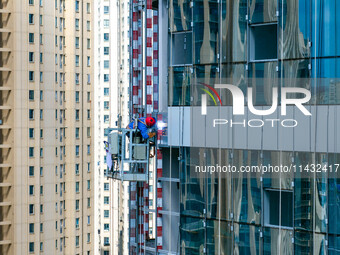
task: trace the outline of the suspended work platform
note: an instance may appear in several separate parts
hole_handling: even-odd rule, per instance
[[[137,129],[117,128],[112,128],[108,130],[108,140],[105,144],[105,148],[107,153],[106,160],[108,166],[105,172],[105,177],[117,179],[124,181],[133,181],[144,182],[148,180],[150,157],[153,157],[155,151],[154,142],[150,139],[144,140]]]

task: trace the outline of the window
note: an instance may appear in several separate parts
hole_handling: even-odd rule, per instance
[[[43,223],[40,223],[40,232],[43,232]]]
[[[34,5],[34,0],[29,0],[29,5]]]
[[[79,91],[76,91],[75,94],[75,99],[76,103],[79,103]]]
[[[109,241],[109,237],[104,237],[104,246],[109,246],[110,245]]]
[[[79,200],[76,200],[75,203],[75,210],[78,211],[79,209]]]
[[[109,14],[109,6],[104,6],[104,14]]]
[[[149,187],[149,192],[153,192],[153,186],[151,184]]]
[[[32,82],[34,81],[34,71],[29,71],[29,81]]]
[[[104,69],[109,69],[109,64],[110,66],[109,60],[104,60]]]
[[[30,234],[34,234],[34,223],[29,223],[29,232]]]
[[[87,218],[87,223],[89,226],[91,222],[90,218],[90,215],[88,215]]]
[[[42,215],[43,211],[43,204],[41,204],[40,207],[40,212]]]
[[[33,139],[34,137],[34,128],[29,128],[29,138]]]
[[[43,72],[40,72],[40,83],[44,82],[43,81]]]
[[[109,19],[104,19],[103,23],[104,25],[104,27],[108,28],[110,24]]]
[[[29,185],[29,195],[33,196],[34,194],[34,185]]]
[[[30,253],[34,253],[34,242],[29,242],[29,251]]]
[[[79,19],[75,19],[75,26],[76,30],[79,30]]]
[[[43,24],[43,17],[41,14],[39,17],[39,25],[42,26]]]
[[[109,55],[109,47],[104,47],[104,55]]]
[[[34,43],[34,33],[29,33],[29,43]]]
[[[34,14],[29,14],[29,24],[34,24]]]
[[[90,180],[87,180],[87,190],[90,190],[91,189],[91,185]]]
[[[43,118],[43,109],[40,109],[39,113],[40,111],[40,120],[44,119]]]
[[[91,115],[90,114],[90,110],[88,108],[87,113],[87,119],[90,119]]]
[[[192,62],[192,34],[191,32],[188,32],[184,33],[179,33],[173,34],[172,41],[172,49],[174,49],[175,54],[172,54],[172,65],[178,65],[191,64]]]
[[[76,184],[75,187],[76,194],[77,193],[79,193],[79,182],[74,183]]]
[[[34,166],[29,166],[29,176],[32,177],[34,176]]]
[[[89,198],[87,198],[87,206],[88,208],[91,207],[91,199]]]
[[[250,61],[263,60],[272,60],[277,59],[277,24],[271,24],[257,24],[250,26]]]
[[[34,61],[34,52],[29,52],[29,62],[33,63]]]
[[[43,251],[43,242],[40,242],[40,251]]]
[[[87,39],[87,49],[90,49],[91,47],[91,40],[89,39]]]
[[[29,109],[29,118],[30,120],[34,120],[34,110],[33,109]]]
[[[87,127],[87,137],[91,137],[91,131],[90,127]]]
[[[105,42],[109,41],[109,33],[104,33],[103,37],[104,35],[104,40]]]
[[[75,115],[75,119],[78,120],[79,120],[79,110],[77,108]]]
[[[29,204],[29,214],[32,215],[34,214],[34,204]]]
[[[79,227],[79,218],[76,218],[75,221],[75,228],[78,229]]]
[[[104,79],[104,82],[109,82],[109,74],[105,74],[103,75]]]
[[[79,55],[76,55],[75,58],[75,63],[76,67],[79,67],[79,62],[80,58]]]
[[[79,37],[75,37],[75,45],[76,49],[79,49]]]
[[[79,156],[79,145],[76,145],[75,150],[76,157],[77,156]]]
[[[87,163],[87,172],[90,172],[90,163]]]
[[[39,60],[41,65],[43,62],[43,53],[40,53],[39,56]]]
[[[91,82],[91,78],[90,74],[87,74],[87,83],[90,84]]]
[[[109,197],[108,196],[104,196],[104,204],[109,204]]]
[[[43,42],[43,35],[41,34],[39,34],[39,42],[42,46]]]
[[[104,115],[104,123],[107,124],[109,123],[109,115]]]
[[[90,31],[91,29],[91,25],[90,21],[87,21],[87,31]]]
[[[107,110],[109,109],[109,101],[104,101],[104,109]]]
[[[90,56],[87,56],[87,66],[89,67],[91,65],[91,61]]]
[[[40,195],[43,195],[43,186],[41,184],[40,189]]]
[[[87,233],[87,243],[90,243],[91,238],[90,237],[90,233]]]
[[[79,127],[75,128],[75,138],[78,139],[79,139],[79,128],[77,128]]]
[[[80,81],[80,75],[81,74],[77,73],[75,75],[75,81],[76,85],[79,85]]]
[[[40,138],[43,138],[43,129],[40,129]]]
[[[79,175],[79,164],[75,164],[75,174],[78,175]]]
[[[76,236],[75,242],[75,246],[78,247],[79,247],[79,236]]]
[[[104,224],[104,231],[109,231],[109,224],[105,223],[107,224]]]
[[[104,218],[109,218],[109,214],[110,216],[109,211],[109,210],[104,210]]]
[[[281,215],[281,225],[287,227],[293,227],[293,208],[292,204],[293,198],[293,192],[285,191],[281,191],[281,213],[279,212],[280,208],[280,190],[265,190],[264,195],[264,221],[265,225],[274,226],[279,226],[280,222],[279,216]]]
[[[90,3],[87,3],[86,10],[87,8],[87,10],[88,15],[91,11]]]
[[[29,157],[34,157],[34,147],[29,147]]]
[[[32,100],[30,101],[34,100],[34,90],[29,90],[29,100]]]
[[[104,191],[109,191],[109,183],[104,183]]]
[[[79,0],[75,1],[75,11],[78,12],[79,12],[79,1],[77,1]]]

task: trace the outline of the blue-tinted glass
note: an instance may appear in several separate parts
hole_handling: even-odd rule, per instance
[[[303,58],[309,58],[311,50],[307,42],[312,39],[310,37],[311,28],[310,15],[311,9],[310,0],[279,0],[279,13],[284,16],[282,21],[281,17],[279,20],[280,28],[279,36],[282,40],[279,40],[279,49],[281,49],[283,43],[283,51],[279,50],[279,54],[280,58],[286,59]]]
[[[181,215],[198,216],[204,216],[205,204],[204,194],[206,193],[204,189],[206,188],[205,181],[206,173],[195,173],[194,167],[204,165],[203,150],[195,148],[188,148],[183,156],[185,158],[186,166],[185,171],[181,171],[181,182],[180,209]]]
[[[292,231],[288,230],[282,230],[271,228],[264,228],[263,233],[263,255],[282,254],[291,254],[293,250],[293,246],[292,239],[293,234]]]
[[[234,217],[236,221],[241,222],[253,223],[260,224],[261,208],[261,183],[259,179],[247,173],[241,173],[233,179],[234,183],[234,197]],[[234,151],[234,165],[238,168],[243,165],[243,166],[250,165],[259,165],[259,151],[239,151]]]
[[[250,19],[251,23],[259,23],[276,21],[277,19],[276,15],[277,7],[277,1],[257,0],[249,0],[250,12]]]
[[[249,225],[235,224],[234,225],[234,252],[233,254],[251,255],[255,255],[259,254],[260,238],[260,229],[257,227]]]
[[[207,254],[232,254],[232,232],[230,229],[231,223],[222,221],[218,221],[208,220],[207,223],[207,241],[206,245],[207,249]]]
[[[247,29],[246,14],[247,16],[247,1],[245,0],[233,1],[235,0],[222,0],[222,20],[221,24],[223,33],[222,34],[222,48],[221,61],[224,63],[246,61],[246,51]]]
[[[207,98],[207,105],[219,105],[219,102],[217,97],[213,92],[210,87],[214,87],[216,83],[219,83],[218,78],[217,65],[200,65],[195,67],[195,82],[191,89],[191,93],[194,101],[193,100],[193,105],[201,106],[201,102],[202,94],[206,94],[207,92],[212,93],[213,96],[215,100],[211,99],[213,98],[209,96]]]
[[[328,236],[329,244],[328,255],[339,255],[340,247],[340,236],[336,236],[330,235]]]
[[[176,31],[184,31],[191,30],[192,10],[190,7],[190,1],[188,0],[181,1],[175,0],[171,0],[170,3],[169,18],[171,31],[175,32]]]
[[[253,101],[253,105],[267,105],[271,106],[273,97],[272,92],[272,87],[277,87],[278,79],[279,72],[275,71],[278,65],[277,62],[268,62],[264,63],[252,63],[249,68],[249,78],[257,78],[255,79],[248,79],[248,87],[253,87],[253,93],[252,97]]]
[[[339,21],[337,21],[338,24],[336,26],[337,15],[339,9],[339,5],[340,4],[336,5],[336,0],[330,0],[326,1],[320,0],[312,0],[312,40],[313,42],[312,53],[311,53],[313,57],[328,56],[336,56],[336,47],[339,47],[337,43],[336,39],[338,39],[338,31],[340,27]]]
[[[320,234],[314,234],[310,232],[304,232],[296,231],[295,234],[294,239],[295,247],[294,245],[295,254],[312,254],[325,255],[326,253],[326,247],[325,236]]]
[[[180,235],[181,243],[180,241],[182,254],[198,254],[203,250],[205,242],[205,228],[204,224],[203,219],[187,217],[181,217],[180,220]]]
[[[219,17],[217,0],[194,0],[194,16],[193,20],[194,24],[193,30],[194,48],[194,63],[198,64],[209,63],[216,63],[218,50],[217,44],[219,36],[218,37],[219,28],[218,17]]]
[[[170,69],[169,90],[169,105],[172,106],[186,106],[190,105],[190,93],[191,77],[191,73],[189,67],[174,67]]]

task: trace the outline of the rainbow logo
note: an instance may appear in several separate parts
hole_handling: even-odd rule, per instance
[[[215,94],[218,99],[221,106],[222,106],[222,102],[220,97],[216,90],[211,86],[207,84],[203,83],[199,83],[202,85],[207,88],[202,88],[200,89],[206,93],[201,95],[202,101],[201,99],[202,103],[201,112],[202,115],[206,115],[207,113],[207,94],[209,95],[214,102],[216,107],[218,105],[216,100],[212,93],[208,90],[210,90]]]

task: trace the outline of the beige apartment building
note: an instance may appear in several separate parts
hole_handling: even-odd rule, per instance
[[[92,101],[93,85],[93,28],[92,20],[93,14],[93,4],[91,0],[0,0],[0,152],[0,254],[95,254],[93,250],[94,223],[93,178],[93,105]]]

